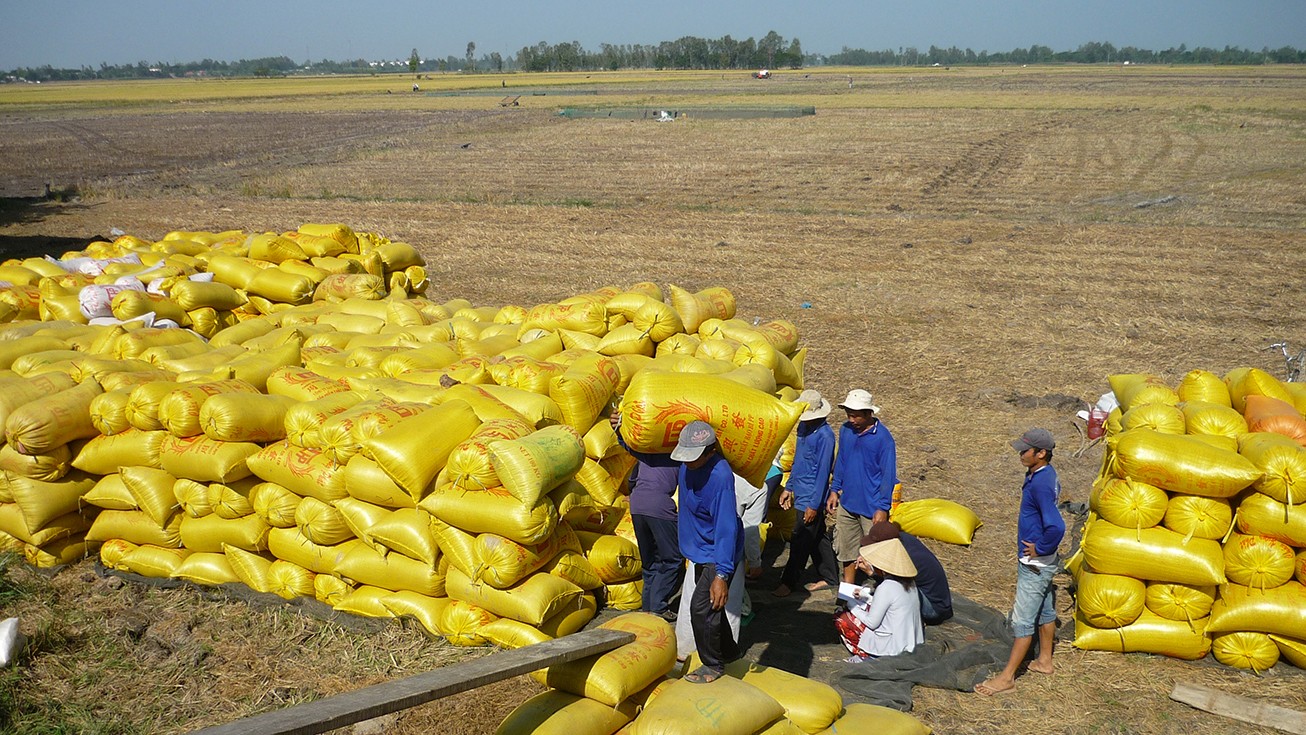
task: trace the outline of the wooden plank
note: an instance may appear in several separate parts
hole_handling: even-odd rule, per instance
[[[1169,697],[1174,700],[1208,712],[1244,722],[1274,728],[1299,735],[1306,735],[1306,713],[1261,702],[1230,694],[1205,686],[1180,682],[1175,685]]]
[[[291,707],[196,731],[203,735],[305,735],[320,733],[377,717],[553,665],[609,651],[633,641],[636,636],[627,632],[598,628],[592,630],[438,669]]]

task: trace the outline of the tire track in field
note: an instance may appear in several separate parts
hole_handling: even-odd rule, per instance
[[[957,188],[974,191],[986,188],[1000,173],[1011,168],[1018,163],[1021,153],[1031,141],[1066,127],[1066,123],[1053,119],[1038,122],[1030,126],[1000,134],[972,144],[958,159],[948,164],[921,189],[922,196],[927,198],[948,193]]]

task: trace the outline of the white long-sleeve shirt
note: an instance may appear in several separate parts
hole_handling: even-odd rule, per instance
[[[897,580],[886,578],[877,587],[870,601],[851,606],[850,611],[866,628],[862,633],[858,646],[863,652],[878,656],[890,656],[913,650],[918,645],[924,642],[924,630],[920,609],[919,597],[915,589],[908,590]]]

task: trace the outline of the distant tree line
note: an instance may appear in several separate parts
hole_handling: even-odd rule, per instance
[[[422,58],[415,48],[407,58],[381,61],[360,59],[340,61],[326,60],[297,63],[287,56],[221,61],[211,59],[182,63],[100,64],[98,68],[19,67],[7,73],[5,81],[42,81],[157,78],[197,76],[232,77],[262,77],[296,75],[455,72],[550,71],[585,71],[631,69],[679,69],[722,70],[837,65],[862,66],[933,66],[1069,63],[1204,64],[1247,65],[1306,63],[1306,51],[1287,46],[1256,51],[1226,45],[1223,49],[1180,46],[1158,51],[1127,46],[1118,48],[1108,42],[1088,42],[1071,51],[1055,51],[1041,44],[1000,53],[931,46],[924,51],[910,46],[876,51],[845,47],[838,53],[827,55],[805,53],[798,38],[786,39],[773,30],[760,39],[737,40],[728,35],[715,40],[689,36],[656,44],[601,44],[597,51],[586,50],[576,41],[551,44],[542,41],[508,56],[495,52],[475,57],[476,43],[468,42],[464,57]]]
[[[1288,47],[1256,51],[1229,46],[1219,49],[1204,47],[1189,48],[1184,44],[1161,51],[1156,51],[1129,46],[1117,48],[1108,42],[1089,42],[1072,51],[1055,52],[1047,46],[1035,45],[1006,52],[976,52],[971,49],[929,47],[925,52],[913,47],[875,51],[845,48],[839,53],[823,57],[823,63],[833,65],[872,66],[905,66],[1072,63],[1199,64],[1249,65],[1306,63],[1306,51]]]

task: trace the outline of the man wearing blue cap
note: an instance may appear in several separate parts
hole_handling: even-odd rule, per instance
[[[679,475],[679,539],[682,553],[692,565],[690,570],[694,583],[689,609],[694,642],[703,665],[683,678],[690,683],[706,683],[714,681],[724,674],[725,665],[739,656],[738,644],[727,622],[725,610],[730,585],[743,551],[742,525],[737,513],[734,474],[729,464],[720,453],[714,429],[707,422],[695,420],[684,426],[670,457],[682,463]]]

